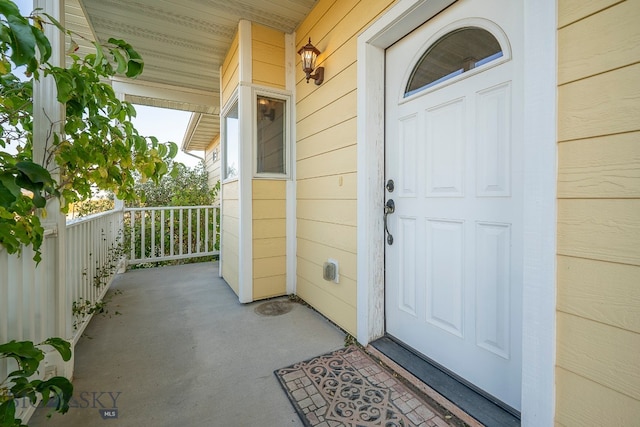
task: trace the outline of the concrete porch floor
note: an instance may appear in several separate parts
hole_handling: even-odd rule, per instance
[[[67,427],[114,426],[298,426],[302,424],[273,373],[277,369],[341,348],[344,344],[344,334],[319,314],[300,304],[294,304],[290,313],[274,316],[259,315],[254,311],[262,302],[243,305],[224,281],[218,277],[218,268],[215,262],[130,271],[116,278],[108,295],[112,297],[108,305],[109,316],[95,315],[75,349],[74,402],[66,415],[54,414],[47,420],[48,408],[39,408],[29,422],[30,426],[63,426]],[[103,419],[100,409],[117,409],[117,419]]]

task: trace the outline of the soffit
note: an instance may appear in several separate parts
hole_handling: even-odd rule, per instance
[[[104,43],[111,37],[127,40],[142,56],[145,63],[143,74],[133,81],[122,82],[120,89],[125,92],[125,99],[138,104],[179,109],[207,115],[218,115],[220,106],[220,68],[238,27],[238,22],[243,19],[288,33],[292,33],[318,0],[75,0],[66,0],[66,26],[90,40],[95,38]],[[200,123],[214,124],[201,132],[203,138],[213,139],[219,132],[219,120],[208,118]],[[80,46],[80,55],[91,52],[91,43],[81,38],[77,42]],[[184,148],[193,150],[186,139]],[[201,133],[191,132],[195,137]]]

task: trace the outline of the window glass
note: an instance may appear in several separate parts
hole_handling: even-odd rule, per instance
[[[286,139],[285,128],[285,101],[283,100],[257,95],[257,121],[256,125],[257,133],[257,173],[280,174],[286,174],[286,147],[285,143]]]
[[[237,101],[224,117],[224,156],[223,179],[230,179],[237,178],[238,174],[239,144],[239,131],[238,108],[238,104]]]
[[[475,27],[467,27],[455,30],[443,36],[432,45],[419,60],[410,77],[404,96],[408,96],[454,77],[472,69],[502,57],[503,53],[499,43],[491,33],[483,29]]]

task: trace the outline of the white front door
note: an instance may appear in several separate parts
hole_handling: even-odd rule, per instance
[[[393,200],[396,210],[388,215],[388,229],[394,243],[386,245],[385,266],[386,329],[388,333],[475,386],[517,410],[521,408],[522,282],[522,171],[521,38],[519,34],[522,20],[519,3],[508,0],[481,2],[460,0],[388,49],[386,55],[385,181],[394,180],[393,191],[386,190],[386,201]],[[458,60],[460,67],[447,70]]]

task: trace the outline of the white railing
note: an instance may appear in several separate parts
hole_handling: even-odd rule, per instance
[[[75,344],[90,317],[90,308],[102,299],[122,257],[122,226],[123,212],[115,210],[78,219],[67,224],[64,239],[66,243],[64,253],[60,253],[58,234],[48,229],[40,249],[42,261],[38,264],[33,260],[34,253],[30,247],[23,247],[21,255],[9,255],[4,248],[0,248],[0,344],[12,340],[27,340],[39,343],[52,336],[57,336],[67,339]],[[82,304],[85,309],[73,310]],[[64,277],[64,283],[60,283],[60,277]],[[64,275],[59,273],[64,269]]]
[[[13,340],[21,341],[27,340],[39,343],[52,336],[57,335],[61,328],[58,322],[56,305],[59,295],[59,290],[56,284],[55,278],[57,274],[56,239],[53,231],[47,231],[41,247],[42,259],[38,266],[33,260],[34,252],[30,247],[22,248],[22,255],[9,255],[5,249],[0,246],[0,344]],[[0,380],[4,378],[2,366],[0,360]]]
[[[219,255],[219,208],[215,206],[188,206],[186,207],[160,207],[126,208],[124,217],[129,259],[127,263],[134,264],[192,258]]]
[[[91,309],[101,302],[118,268],[118,264],[125,265],[121,249],[123,213],[121,209],[90,216],[69,222],[59,232],[47,229],[41,248],[41,261],[38,265],[33,259],[34,253],[30,247],[23,247],[21,255],[10,255],[0,246],[0,344],[13,340],[40,343],[53,336],[67,339],[74,347],[95,311]],[[38,373],[42,378],[54,375],[71,376],[72,365],[61,365],[54,353],[47,353],[43,369]],[[17,366],[12,361],[0,360],[0,381]],[[34,406],[26,403],[18,408],[19,416],[27,420],[33,412]]]
[[[65,324],[59,316],[58,303],[63,292],[56,279],[58,273],[57,262],[57,240],[55,231],[47,230],[41,247],[42,261],[38,264],[33,260],[34,252],[30,247],[23,247],[21,255],[9,255],[4,247],[0,247],[0,345],[13,340],[40,343],[50,337],[60,336]],[[0,359],[0,383],[4,380],[9,373],[18,368],[14,360]],[[18,404],[17,415],[24,420],[28,418],[35,408],[24,399]],[[40,372],[41,378],[52,372]]]
[[[67,331],[71,331],[74,345],[94,313],[98,311],[101,303],[117,271],[124,267],[123,238],[123,210],[113,210],[70,221],[67,225],[67,234],[66,273],[68,304],[67,315]]]
[[[33,249],[24,247],[20,256],[10,255],[0,246],[0,343],[26,340],[39,343],[53,336],[65,338],[75,346],[90,319],[99,307],[115,275],[125,264],[125,256],[130,255],[130,264],[217,255],[219,238],[219,208],[214,206],[192,206],[194,207],[132,208],[115,210],[78,219],[67,223],[60,233],[47,229],[41,248],[42,260],[38,265],[33,260]],[[12,367],[4,360],[0,360],[0,381]],[[124,249],[129,243],[130,248],[125,255]]]

